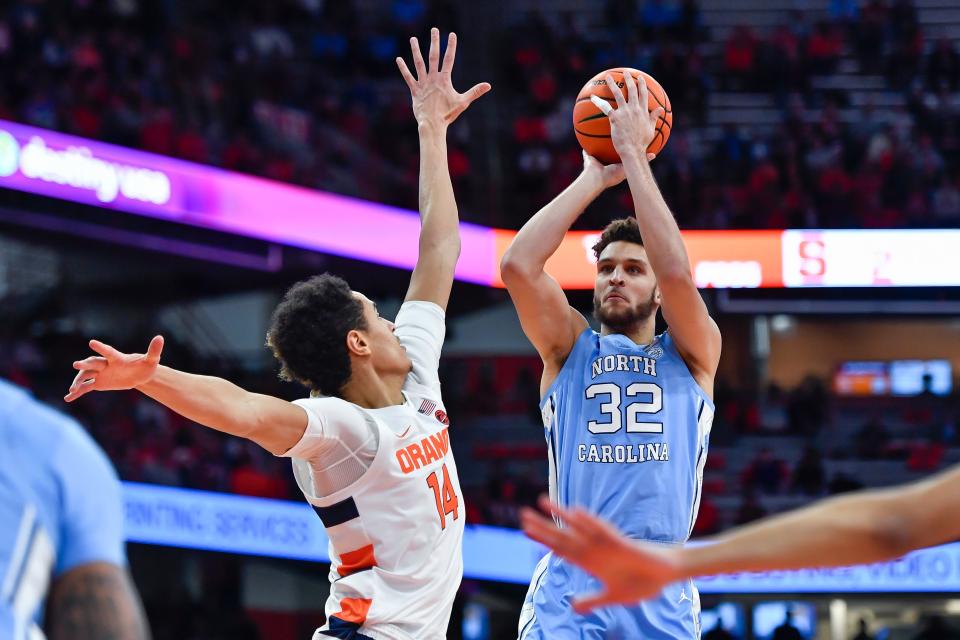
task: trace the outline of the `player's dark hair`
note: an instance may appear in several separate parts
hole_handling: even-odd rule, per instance
[[[280,377],[285,380],[299,382],[323,395],[337,396],[351,376],[351,364],[346,344],[346,336],[352,330],[366,329],[362,303],[354,295],[346,280],[330,274],[322,274],[297,283],[288,290],[273,313],[271,324],[267,334],[267,343],[281,365]]]
[[[628,218],[618,219],[611,222],[605,227],[598,241],[592,248],[597,260],[605,248],[611,243],[619,241],[631,242],[643,246],[643,240],[636,220],[633,216]]]

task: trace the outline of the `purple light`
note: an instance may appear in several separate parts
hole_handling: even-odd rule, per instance
[[[24,125],[0,120],[0,186],[39,195],[162,219],[406,269],[414,268],[418,254],[419,216],[402,209],[311,190]],[[497,259],[493,229],[462,222],[461,229],[463,251],[455,273],[459,280],[489,285],[495,280]]]

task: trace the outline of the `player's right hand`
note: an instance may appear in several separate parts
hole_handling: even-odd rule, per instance
[[[90,340],[89,347],[99,355],[74,362],[72,367],[79,371],[63,400],[71,402],[91,391],[106,391],[131,389],[150,381],[157,369],[164,344],[164,338],[158,335],[151,340],[146,354],[125,354],[108,345],[97,340]]]
[[[476,100],[491,89],[491,84],[484,82],[478,83],[464,93],[457,92],[452,85],[451,76],[456,54],[457,42],[456,33],[450,33],[446,50],[441,68],[440,63],[440,53],[439,30],[434,27],[431,31],[431,41],[428,55],[429,67],[423,60],[418,39],[414,37],[410,38],[412,57],[416,74],[415,78],[401,57],[395,59],[403,78],[411,91],[413,111],[419,126],[428,125],[446,127],[451,123]]]
[[[585,151],[583,151],[584,166],[582,174],[589,179],[597,181],[595,184],[600,184],[603,190],[616,185],[625,180],[625,173],[622,164],[618,163],[608,165],[604,165]]]
[[[546,512],[550,512],[559,517],[564,526],[558,527],[553,520],[530,508],[521,511],[521,524],[527,535],[550,548],[559,556],[579,566],[599,579],[603,586],[602,592],[583,595],[573,601],[576,612],[584,613],[599,607],[617,604],[631,604],[658,595],[665,586],[684,577],[674,549],[642,544],[625,537],[611,525],[581,509],[565,509],[554,504],[546,497],[540,497],[540,507]]]

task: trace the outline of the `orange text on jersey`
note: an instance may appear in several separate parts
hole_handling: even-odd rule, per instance
[[[403,472],[408,473],[434,462],[443,459],[449,450],[449,438],[448,429],[444,429],[423,439],[418,443],[411,444],[397,451],[396,456]]]

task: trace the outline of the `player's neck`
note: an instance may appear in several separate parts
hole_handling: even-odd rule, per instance
[[[601,323],[601,336],[616,334],[624,335],[635,343],[645,345],[651,343],[655,336],[655,320],[652,318],[629,327],[614,329]]]
[[[353,371],[349,382],[344,386],[341,396],[344,400],[368,409],[378,409],[403,404],[402,386],[406,376],[401,374],[393,375],[380,375],[371,369],[361,368]]]

